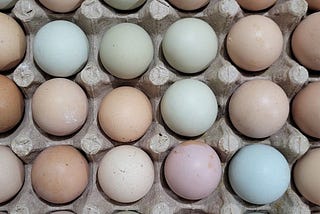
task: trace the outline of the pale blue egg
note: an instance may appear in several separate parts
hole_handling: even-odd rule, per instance
[[[240,151],[235,154],[230,163],[228,173],[230,183],[236,194],[246,201],[255,204],[265,204],[273,202],[280,198],[286,191],[290,182],[290,169],[287,161],[283,155],[277,150],[271,146],[260,144],[253,144],[248,146],[243,147]]]

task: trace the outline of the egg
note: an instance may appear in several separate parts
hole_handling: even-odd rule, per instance
[[[309,9],[314,10],[318,10],[316,11],[320,10],[320,2],[317,0],[306,0],[308,4],[309,8]]]
[[[266,69],[270,66],[280,57],[283,47],[283,38],[282,33],[279,27],[272,19],[265,17],[261,15],[252,15],[242,18],[233,25],[227,37],[226,42],[226,46],[228,54],[231,59],[236,65],[245,70],[254,72],[259,71]]]
[[[35,122],[43,131],[52,135],[61,136],[69,135],[79,130],[86,120],[88,112],[88,101],[85,93],[80,86],[70,80],[61,78],[57,78],[46,81],[38,87],[33,96],[32,101],[32,114]]]
[[[99,123],[104,133],[114,140],[121,142],[131,142],[136,140],[143,136],[151,124],[152,120],[152,108],[151,104],[149,100],[145,94],[139,90],[132,87],[124,86],[113,90],[104,97],[100,105],[98,115]]]
[[[165,162],[164,171],[165,178],[170,188],[178,195],[183,198],[191,200],[198,200],[209,196],[217,187],[220,181],[222,172],[220,159],[215,151],[207,144],[197,141],[186,141],[176,146],[169,154]]]
[[[113,75],[119,78],[126,79],[132,79],[137,77],[144,73],[147,69],[151,62],[153,58],[154,52],[153,44],[151,39],[149,35],[143,28],[138,25],[130,23],[122,23],[117,25],[110,28],[104,35],[101,44],[99,53],[101,61],[105,69]]]
[[[320,121],[320,100],[318,99],[320,95],[320,82],[314,82],[310,83],[297,94],[292,103],[292,115],[294,120],[297,125],[304,133],[313,137],[320,138],[320,129],[319,125]]]
[[[15,4],[16,4],[17,0],[1,0],[0,3],[0,10],[4,10],[12,8]]]
[[[146,195],[152,187],[154,179],[154,168],[153,163],[149,156],[144,151],[139,148],[133,146],[127,145],[123,145],[114,148],[107,152],[101,161],[99,165],[98,172],[98,179],[100,186],[105,194],[110,198],[118,202],[125,203],[129,203],[134,202],[140,199]]]
[[[31,180],[33,189],[39,197],[49,202],[57,204],[62,204],[70,202],[80,196],[85,189],[88,183],[90,171],[89,170],[89,166],[87,161],[79,151],[71,146],[63,145],[59,146],[54,146],[44,149],[36,158],[33,163],[31,173]]]
[[[146,1],[147,0],[105,0],[103,1],[112,7],[119,10],[124,10],[124,11],[137,9],[139,7],[143,5]]]
[[[168,0],[171,4],[177,8],[182,10],[189,11],[196,10],[203,7],[209,3],[209,0]]]
[[[292,48],[294,55],[301,64],[309,69],[320,71],[320,51],[319,53],[320,45],[320,28],[316,27],[320,21],[320,12],[318,12],[310,15],[301,22],[294,31],[291,42]]]
[[[69,1],[63,0],[39,0],[40,3],[48,9],[58,13],[67,13],[76,10],[81,4],[84,0],[67,0]]]
[[[191,74],[199,72],[205,70],[211,63],[216,56],[218,49],[218,40],[216,34],[214,30],[209,24],[204,21],[200,19],[194,18],[184,18],[177,21],[170,26],[166,32],[163,38],[162,45],[162,50],[165,58],[168,63],[175,69],[181,72]]]
[[[240,132],[248,137],[257,138],[264,138],[274,134],[282,128],[286,121],[289,113],[289,102],[285,93],[281,87],[274,83],[268,80],[251,80],[243,84],[235,91],[230,100],[229,105],[229,116],[234,127]]]
[[[52,214],[75,214],[73,212],[69,211],[57,211],[55,212],[50,213]]]
[[[21,120],[23,116],[24,110],[24,100],[22,94],[19,89],[12,80],[6,77],[7,76],[0,75],[0,116],[1,114],[0,121],[0,133],[3,133],[10,130],[16,126]]]
[[[35,37],[33,47],[34,53],[34,58],[37,64],[42,70],[50,75],[57,77],[67,77],[75,74],[79,72],[83,67],[87,61],[89,54],[89,43],[87,38],[85,34],[81,29],[81,28],[71,22],[62,20],[58,20],[56,21],[52,21],[40,28]]]
[[[229,181],[232,188],[238,196],[249,203],[261,205],[264,204],[271,203],[279,199],[286,191],[290,183],[290,169],[286,158],[277,150],[271,146],[260,144],[253,144],[244,147],[234,155],[229,164],[228,175]]]
[[[266,9],[270,7],[275,4],[277,0],[258,0],[260,1],[252,0],[236,0],[239,5],[243,8],[247,10],[254,11],[258,11]]]
[[[200,135],[207,131],[213,124],[217,116],[218,108],[217,102],[214,94],[210,88],[204,83],[197,80],[189,79],[185,79],[176,82],[169,87],[162,98],[161,102],[160,107],[162,117],[166,125],[173,131],[178,134],[183,136],[192,137]]]
[[[294,182],[298,190],[302,195],[304,198],[313,203],[319,206],[320,204],[320,197],[319,193],[320,189],[320,170],[319,166],[320,156],[320,149],[318,148],[314,148],[316,149],[312,149],[306,153],[303,157],[298,160],[294,166],[293,172]]]
[[[24,170],[24,166],[21,160],[13,153],[9,147],[4,146],[0,146],[0,184],[1,188],[0,195],[0,203],[3,203],[7,201],[16,195],[19,191],[23,185],[24,181],[24,176],[25,172]]]
[[[0,33],[0,72],[9,70],[14,68],[20,63],[23,58],[25,54],[27,45],[25,33],[18,23],[12,18],[4,13],[0,13],[0,29],[7,29],[5,30],[1,30]]]

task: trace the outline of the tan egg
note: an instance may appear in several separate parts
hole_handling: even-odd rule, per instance
[[[24,110],[24,100],[22,94],[19,89],[12,80],[6,77],[7,76],[0,75],[0,129],[0,133],[2,133],[8,131],[13,128],[19,123],[23,116]],[[0,53],[1,55],[1,50]]]
[[[251,15],[241,19],[233,25],[227,37],[227,51],[231,59],[236,65],[245,70],[250,71],[260,71],[265,69],[272,65],[279,57],[282,51],[283,47],[283,38],[282,33],[278,25],[274,21],[269,18],[265,17],[261,15]]]
[[[320,1],[318,0],[306,0],[308,4],[309,8],[309,9],[314,10],[318,10],[316,11],[320,10]]]
[[[60,13],[67,13],[76,10],[81,5],[84,0],[39,0],[41,4],[50,10]]]
[[[277,0],[236,0],[241,7],[247,10],[253,11],[257,11],[266,9],[274,5]]]
[[[282,128],[286,121],[289,113],[289,102],[287,96],[280,86],[268,80],[253,80],[244,83],[237,89],[230,99],[229,108],[229,114],[232,123],[238,131],[247,136],[254,138],[262,138],[267,137],[275,133]]]
[[[79,151],[71,146],[53,146],[42,151],[36,158],[32,165],[31,176],[32,186],[39,197],[49,202],[59,204],[67,203],[77,198],[85,189],[88,183],[89,177],[89,167],[87,161]]]
[[[320,71],[320,25],[319,27],[320,19],[320,12],[317,12],[310,15],[300,23],[293,33],[291,43],[293,52],[298,61],[304,66],[310,69]]]
[[[294,167],[293,172],[293,176],[295,184],[298,190],[303,196],[305,198],[311,202],[317,205],[320,205],[320,169],[319,165],[320,159],[320,150],[318,147],[317,149],[313,149],[307,152],[302,158],[297,161]]]
[[[132,87],[123,86],[115,89],[105,96],[100,105],[99,114],[99,122],[102,129],[109,137],[119,142],[131,142],[136,140],[143,136],[146,131],[151,124],[152,120],[152,108],[151,104],[149,100],[145,94],[139,90]]]
[[[209,0],[169,0],[169,1],[171,4],[179,9],[189,11],[195,10],[200,8],[203,7],[209,3]]]
[[[0,30],[0,45],[0,71],[4,71],[9,70],[17,66],[23,58],[25,54],[27,44],[26,39],[24,32],[18,23],[12,18],[4,13],[0,13]]]
[[[86,94],[78,84],[70,80],[62,78],[56,78],[47,81],[40,85],[34,94],[32,100],[32,112],[35,123],[44,131],[50,134],[58,136],[65,136],[73,133],[80,129],[86,120],[88,112],[88,102]]]
[[[292,112],[293,118],[298,127],[306,134],[316,138],[320,138],[320,110],[319,112],[320,106],[320,82],[315,82],[309,84],[297,94],[293,101],[292,106]]]

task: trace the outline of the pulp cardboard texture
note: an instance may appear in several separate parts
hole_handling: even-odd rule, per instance
[[[290,48],[290,38],[293,30],[307,13],[307,3],[303,0],[280,0],[271,9],[257,13],[271,18],[279,25],[284,36],[285,44],[280,58],[267,71],[256,73],[249,73],[241,70],[232,64],[226,53],[224,42],[230,27],[242,17],[253,13],[242,10],[234,0],[213,0],[204,8],[195,12],[183,12],[174,8],[164,0],[148,0],[140,9],[126,13],[117,11],[98,0],[86,0],[76,12],[65,14],[57,14],[46,9],[34,0],[19,0],[14,8],[6,13],[16,18],[21,24],[26,32],[28,44],[26,56],[20,65],[12,71],[6,73],[20,88],[24,95],[26,104],[24,119],[13,131],[0,135],[0,145],[9,145],[25,164],[25,182],[20,192],[10,201],[0,205],[0,212],[18,214],[43,214],[61,210],[66,210],[86,214],[104,214],[115,213],[122,210],[131,210],[145,214],[201,214],[208,213],[235,214],[255,212],[281,214],[302,214],[320,211],[320,208],[309,203],[297,192],[292,181],[284,196],[274,203],[261,206],[249,204],[237,197],[230,187],[226,174],[228,163],[237,150],[250,143],[262,143],[271,145],[283,153],[291,166],[309,149],[316,146],[316,141],[305,136],[297,129],[290,117],[284,127],[277,133],[268,138],[260,140],[246,138],[235,130],[228,117],[227,104],[231,95],[240,84],[251,79],[270,79],[282,87],[290,100],[307,82],[319,80],[318,75],[313,75],[295,61]],[[224,174],[218,188],[207,198],[197,201],[188,201],[178,197],[168,187],[163,176],[163,163],[171,148],[188,138],[176,135],[165,126],[159,112],[159,102],[166,89],[174,82],[186,78],[198,79],[208,84],[217,96],[219,107],[219,115],[212,128],[199,138],[214,148],[218,153],[222,161]],[[51,78],[39,69],[33,59],[33,42],[36,32],[48,22],[60,19],[73,21],[82,28],[87,35],[90,42],[90,58],[80,73],[69,78],[77,82],[86,92],[90,103],[88,119],[82,129],[70,137],[54,137],[43,133],[32,120],[31,107],[32,95],[40,84]],[[97,122],[97,113],[101,99],[111,90],[122,85],[129,85],[141,89],[151,100],[154,113],[153,122],[146,134],[140,139],[132,144],[145,150],[153,159],[155,170],[155,180],[151,190],[145,197],[135,203],[123,204],[110,200],[102,191],[97,181],[97,171],[99,162],[106,152],[119,144],[104,135]],[[90,164],[90,182],[83,194],[71,203],[60,205],[51,204],[40,199],[32,189],[30,176],[33,160],[44,148],[61,144],[72,145],[84,153]],[[196,75],[184,75],[171,68],[165,60],[161,51],[161,42],[166,29],[177,20],[186,17],[195,17],[207,21],[216,31],[219,41],[219,53],[208,69]],[[124,22],[136,23],[143,27],[152,37],[155,49],[154,59],[148,70],[139,78],[132,80],[122,80],[115,78],[106,71],[100,63],[98,55],[99,45],[104,32],[112,26]]]

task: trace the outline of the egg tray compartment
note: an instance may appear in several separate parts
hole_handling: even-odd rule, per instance
[[[149,0],[139,9],[128,13],[118,12],[98,0],[86,0],[76,12],[67,14],[57,14],[43,8],[34,0],[19,0],[10,14],[18,19],[26,31],[28,43],[26,56],[21,64],[12,72],[7,74],[21,89],[25,97],[26,106],[23,120],[15,130],[0,136],[0,145],[8,145],[24,161],[26,172],[24,185],[19,193],[11,201],[0,205],[0,212],[25,214],[30,213],[50,213],[51,211],[68,210],[78,213],[91,214],[114,213],[119,210],[132,210],[145,214],[232,213],[249,213],[256,210],[265,213],[309,213],[320,209],[304,200],[297,192],[292,182],[284,196],[276,202],[262,206],[248,204],[235,195],[230,186],[226,174],[228,162],[237,150],[250,143],[262,143],[269,144],[278,149],[284,154],[291,166],[311,147],[315,147],[317,143],[314,139],[309,139],[295,128],[291,117],[279,132],[268,138],[260,140],[244,137],[234,129],[228,117],[227,104],[231,95],[240,84],[251,79],[270,79],[282,87],[290,100],[307,82],[319,80],[319,77],[309,75],[308,71],[294,60],[290,48],[290,37],[293,30],[307,12],[307,3],[303,0],[279,0],[274,7],[260,13],[273,19],[280,26],[286,42],[281,56],[267,71],[256,73],[245,72],[233,65],[226,54],[225,45],[225,38],[232,24],[242,17],[251,13],[241,10],[235,0],[213,0],[203,9],[193,12],[183,12],[175,9],[164,0]],[[224,172],[222,180],[215,192],[208,197],[198,201],[190,201],[179,198],[168,187],[163,176],[163,163],[171,148],[182,141],[190,139],[176,135],[166,127],[159,114],[159,103],[166,89],[174,82],[186,78],[194,78],[205,82],[215,92],[219,106],[219,115],[212,128],[199,138],[215,148],[221,158]],[[37,87],[46,80],[52,78],[41,71],[33,61],[32,45],[35,34],[44,24],[57,19],[73,21],[83,29],[87,35],[90,43],[90,56],[86,65],[79,74],[68,78],[74,80],[84,88],[89,98],[89,114],[86,122],[79,132],[67,137],[53,137],[42,132],[32,120],[31,107],[32,96]],[[99,161],[108,150],[119,144],[104,135],[97,122],[97,113],[102,97],[113,89],[122,85],[129,85],[141,89],[150,98],[154,112],[152,125],[144,136],[132,144],[145,150],[152,158],[155,168],[155,181],[149,193],[139,201],[129,204],[121,204],[107,198],[100,188],[96,177]],[[32,189],[30,175],[33,160],[45,147],[62,144],[72,145],[82,151],[90,163],[90,181],[84,193],[73,202],[62,205],[51,204],[40,199]],[[184,75],[171,68],[165,61],[161,51],[161,41],[166,30],[174,21],[185,17],[194,17],[204,19],[215,29],[219,40],[219,52],[213,63],[204,72],[194,75]],[[122,80],[115,78],[105,71],[99,60],[98,52],[101,39],[105,31],[112,26],[124,22],[138,23],[151,35],[155,49],[154,59],[147,72],[137,79],[131,80]]]

